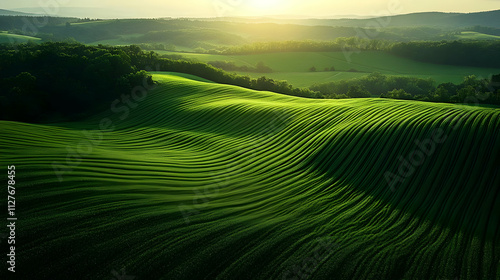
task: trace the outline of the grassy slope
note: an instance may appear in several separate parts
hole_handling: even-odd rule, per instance
[[[28,36],[14,34],[10,34],[6,32],[8,31],[0,31],[0,43],[25,43],[29,41],[40,42],[41,42],[41,39],[39,38]]]
[[[455,36],[459,39],[480,40],[499,40],[500,38],[500,36],[498,36],[486,34],[475,32],[467,31],[469,32],[461,32],[461,35],[457,35]]]
[[[164,51],[157,51],[161,54],[178,54],[205,62],[214,61],[233,61],[238,65],[255,66],[259,61],[263,61],[266,65],[272,68],[275,73],[244,73],[254,77],[266,76],[281,80],[287,80],[293,85],[299,87],[307,87],[313,84],[365,76],[372,72],[378,72],[389,75],[414,76],[424,78],[434,78],[438,83],[451,82],[458,83],[462,82],[464,76],[473,74],[487,78],[492,74],[500,73],[500,68],[496,69],[457,66],[423,63],[381,52],[362,52],[349,55],[350,62],[343,52],[314,52],[278,53],[247,55],[218,55],[200,54],[180,53]],[[310,73],[309,70],[314,65],[320,72],[326,67],[334,66],[337,72],[324,72]],[[359,73],[343,72],[352,68],[367,73]]]
[[[19,264],[36,279],[62,279],[68,269],[82,279],[111,279],[111,271],[125,267],[128,274],[144,279],[281,279],[288,270],[308,268],[314,279],[478,279],[500,279],[499,212],[500,109],[377,99],[349,100],[310,100],[163,75],[156,75],[164,84],[153,91],[126,117],[108,112],[83,122],[39,125],[0,121],[1,166],[16,164],[18,211]],[[382,175],[387,171],[397,172],[399,156],[407,157],[415,148],[414,141],[428,139],[432,130],[443,128],[447,137],[413,174],[391,191]],[[64,182],[59,182],[51,165],[72,160],[67,149],[76,149],[83,137],[82,130],[96,130],[102,118],[111,118],[116,129],[102,133],[102,139],[63,176]],[[335,244],[319,252],[315,251],[320,241]]]

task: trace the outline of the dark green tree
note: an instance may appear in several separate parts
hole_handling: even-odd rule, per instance
[[[371,97],[370,93],[364,88],[362,86],[356,85],[351,85],[348,90],[347,92],[347,96],[351,98],[364,98]]]

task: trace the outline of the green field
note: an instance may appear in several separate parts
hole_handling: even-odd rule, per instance
[[[0,44],[3,43],[25,43],[30,41],[37,42],[41,42],[41,39],[39,38],[28,36],[14,34],[10,34],[6,32],[8,31],[0,31]]]
[[[0,121],[1,166],[16,164],[18,263],[20,270],[30,273],[30,279],[67,279],[68,268],[80,279],[109,279],[122,268],[139,279],[500,279],[500,174],[500,109],[423,102],[376,99],[314,100],[256,91],[157,73],[154,78],[162,84],[147,94],[144,100],[125,109],[121,103],[119,113],[106,112],[79,122],[40,125]],[[420,150],[415,141],[426,142],[413,172],[399,173],[400,164]],[[330,59],[341,67],[341,54],[310,54],[307,58]],[[401,182],[390,187],[384,176],[389,173],[400,174]],[[379,59],[381,70],[389,68],[381,57],[372,56],[372,63]],[[258,61],[264,56],[245,56],[241,61]],[[289,61],[290,68],[310,63]],[[400,67],[413,68],[400,61]],[[100,124],[109,128],[100,131]]]
[[[500,38],[500,36],[498,36],[486,34],[476,32],[468,31],[462,31],[460,35],[456,35],[456,36],[458,39],[467,40],[499,40]]]
[[[286,80],[291,84],[298,87],[307,87],[314,84],[366,76],[374,72],[378,72],[388,75],[409,76],[434,79],[438,84],[448,82],[458,83],[462,82],[464,77],[473,74],[487,79],[490,75],[500,73],[500,67],[496,69],[490,68],[467,67],[426,63],[415,61],[405,58],[398,57],[384,52],[366,52],[354,53],[346,56],[343,52],[308,52],[286,53],[275,53],[248,55],[219,55],[157,51],[161,54],[176,54],[203,62],[218,61],[231,61],[240,66],[246,65],[254,67],[260,60],[273,69],[274,73],[243,73],[255,78],[264,75],[268,77],[280,80]],[[333,72],[322,72],[324,68],[334,66],[337,71]],[[314,65],[319,72],[312,73],[308,70]],[[345,72],[350,69],[354,69],[361,72]]]

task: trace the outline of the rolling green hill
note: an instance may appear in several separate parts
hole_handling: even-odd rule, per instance
[[[476,32],[468,31],[463,31],[465,32],[461,32],[461,34],[456,36],[458,39],[477,40],[499,40],[500,38],[500,36],[498,36],[486,34]]]
[[[0,161],[3,166],[15,164],[18,225],[18,264],[35,279],[67,279],[65,272],[70,268],[74,277],[82,279],[109,279],[121,269],[140,279],[292,279],[430,279],[500,279],[500,173],[500,109],[379,99],[321,100],[305,99],[205,82],[169,75],[154,75],[162,84],[145,95],[137,95],[144,101],[115,104],[115,113],[109,111],[80,122],[39,125],[0,121]],[[399,180],[388,185],[387,176]],[[414,161],[413,168],[403,165]]]
[[[41,39],[36,37],[13,34],[10,34],[5,31],[0,31],[0,43],[25,43],[30,41],[37,42],[41,42]]]
[[[420,62],[379,51],[368,51],[346,54],[342,52],[295,52],[241,55],[219,55],[173,52],[164,51],[156,51],[161,54],[178,55],[204,62],[217,61],[233,61],[236,65],[254,67],[259,61],[263,62],[272,69],[273,73],[241,73],[255,78],[264,76],[279,80],[286,80],[291,84],[298,87],[308,87],[314,84],[362,77],[374,72],[378,72],[386,75],[407,76],[422,78],[433,78],[438,84],[448,82],[458,83],[462,82],[464,77],[472,74],[486,78],[494,74],[500,73],[500,68],[483,68],[436,64]],[[323,69],[333,67],[337,70],[333,72],[324,72]],[[308,70],[314,65],[318,72],[312,73]],[[351,68],[360,72],[348,72]]]

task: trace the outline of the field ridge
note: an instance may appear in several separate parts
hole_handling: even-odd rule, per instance
[[[19,226],[19,261],[25,268],[38,267],[30,275],[37,279],[59,279],[70,266],[75,274],[90,279],[110,279],[112,271],[126,267],[128,274],[144,279],[291,279],[295,276],[313,279],[486,279],[499,279],[500,243],[500,177],[498,171],[500,155],[500,109],[398,100],[376,99],[315,100],[256,91],[171,75],[155,74],[154,79],[162,83],[144,99],[129,107],[128,114],[108,111],[80,122],[36,125],[0,120],[0,162],[4,165],[16,164],[18,211],[23,222]],[[401,164],[416,160],[417,150],[425,157],[420,164],[410,164],[414,172],[400,172]],[[99,131],[99,123],[104,119],[112,121],[113,131]],[[400,179],[394,184],[387,183],[387,176]]]

